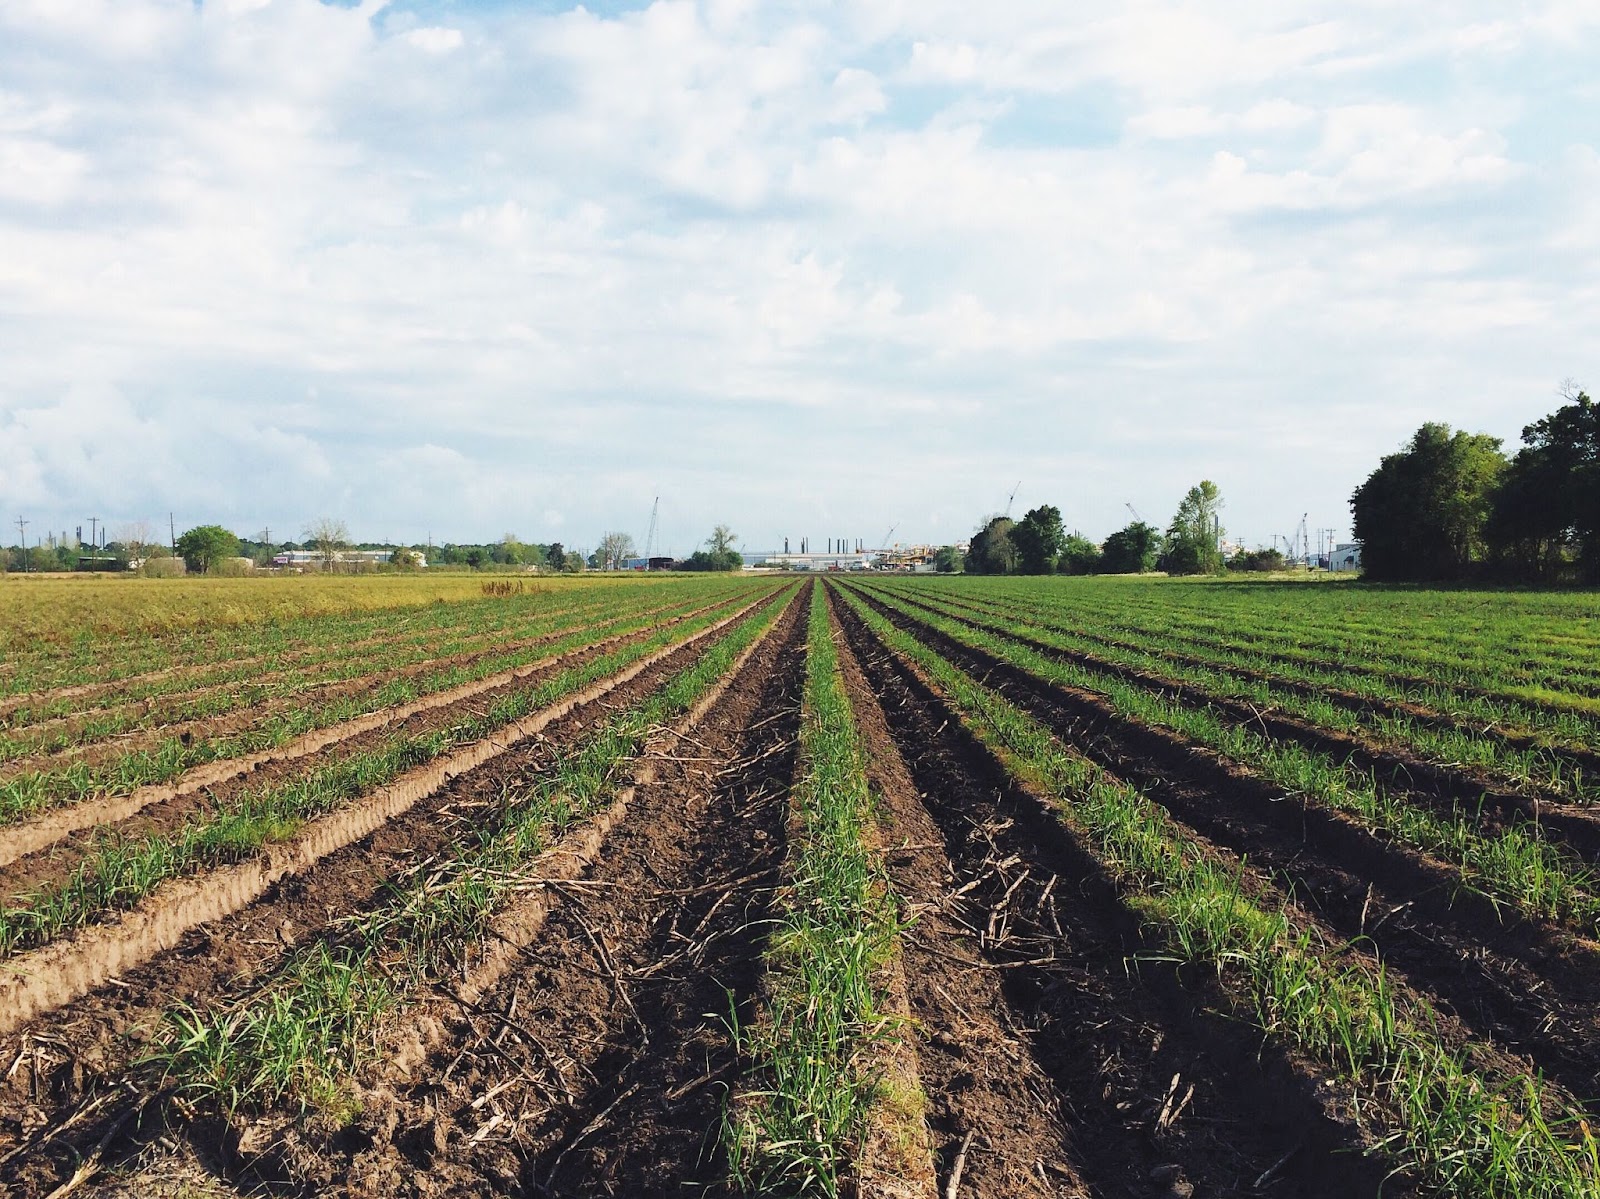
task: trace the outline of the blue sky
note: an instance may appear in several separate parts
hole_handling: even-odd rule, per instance
[[[368,538],[594,540],[614,528],[642,537],[657,494],[667,548],[685,554],[720,520],[758,549],[805,535],[945,541],[963,537],[1021,481],[1017,509],[1054,502],[1071,525],[1099,538],[1138,511],[1164,525],[1186,487],[1206,476],[1221,484],[1230,531],[1254,544],[1299,523],[1348,531],[1349,491],[1423,420],[1440,419],[1507,438],[1556,405],[1564,379],[1595,385],[1600,339],[1600,9],[1590,0],[1504,3],[963,2],[556,4],[270,0],[7,0],[0,15],[0,515],[60,531],[87,521],[210,523],[289,536],[326,514]]]

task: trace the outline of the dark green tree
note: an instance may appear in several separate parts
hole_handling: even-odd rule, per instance
[[[1362,562],[1365,577],[1381,581],[1441,581],[1465,578],[1484,557],[1486,528],[1495,492],[1506,463],[1497,437],[1452,430],[1446,423],[1425,423],[1399,452],[1385,456],[1373,474],[1355,490],[1351,500],[1355,537],[1363,543]]]
[[[964,562],[965,572],[972,574],[1007,574],[1016,570],[1018,555],[1010,535],[1017,524],[1006,516],[994,516],[972,537]]]
[[[1101,569],[1102,555],[1101,548],[1078,532],[1065,535],[1063,547],[1057,561],[1057,572],[1066,575],[1085,575],[1099,573]]]
[[[560,541],[551,543],[546,550],[545,559],[551,569],[559,571],[566,569],[566,549]]]
[[[958,572],[962,569],[963,559],[961,552],[954,546],[943,546],[935,552],[934,565],[937,572],[944,573],[953,573]]]
[[[1161,535],[1156,527],[1139,520],[1108,536],[1102,548],[1100,570],[1105,573],[1144,573],[1154,570],[1161,550]]]
[[[1220,512],[1223,502],[1217,485],[1209,480],[1203,480],[1186,494],[1169,527],[1159,565],[1170,574],[1178,575],[1220,573],[1222,569]]]
[[[733,571],[742,569],[743,557],[733,546],[737,536],[728,525],[718,524],[707,542],[707,549],[698,550],[681,564],[682,569],[692,571]]]
[[[1502,563],[1515,577],[1531,581],[1557,581],[1569,557],[1575,557],[1581,582],[1600,583],[1600,406],[1579,390],[1555,413],[1523,428],[1523,445],[1504,472],[1493,502],[1487,528],[1488,538]]]
[[[1041,505],[1029,511],[1010,531],[1010,540],[1016,551],[1016,573],[1034,575],[1055,573],[1060,556],[1067,542],[1059,509],[1051,505]]]
[[[218,525],[206,525],[189,529],[177,539],[177,549],[189,570],[196,572],[208,572],[224,559],[238,556],[240,548],[239,540],[235,534]]]

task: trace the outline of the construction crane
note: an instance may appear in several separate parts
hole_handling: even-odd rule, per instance
[[[884,536],[881,542],[881,545],[884,552],[888,551],[890,547],[893,534],[899,526],[896,524],[891,526],[889,530]]]
[[[646,560],[645,569],[650,570],[649,561],[653,555],[658,528],[659,495],[654,500],[645,543],[644,554]]]
[[[1143,517],[1130,502],[1125,502],[1125,506],[1138,523],[1144,523]]]
[[[1014,486],[1011,493],[1008,497],[1008,499],[1004,514],[1008,519],[1017,491],[1020,489],[1021,479]]]

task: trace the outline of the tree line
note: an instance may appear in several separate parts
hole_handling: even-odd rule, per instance
[[[1059,508],[1048,504],[1033,508],[1018,521],[1006,516],[991,516],[971,539],[967,553],[959,559],[961,569],[974,574],[1076,575],[1138,573],[1160,570],[1179,575],[1218,573],[1224,569],[1220,512],[1224,504],[1219,487],[1208,479],[1189,489],[1165,532],[1138,519],[1096,544],[1078,532],[1067,532]],[[1242,555],[1250,569],[1275,569],[1284,565],[1276,551],[1262,551],[1257,555]],[[954,551],[936,558],[936,568],[949,571],[958,568]],[[1267,555],[1276,556],[1276,567]]]
[[[1377,581],[1430,582],[1479,580],[1547,584],[1600,584],[1600,407],[1583,391],[1568,387],[1561,408],[1522,429],[1521,447],[1508,458],[1499,439],[1484,433],[1470,434],[1436,422],[1425,423],[1400,450],[1386,457],[1350,498],[1356,538],[1361,541],[1364,576]]]
[[[557,542],[529,543],[508,532],[496,542],[395,545],[380,543],[353,543],[343,520],[320,518],[301,531],[301,540],[273,541],[265,529],[254,538],[244,538],[214,523],[189,528],[170,544],[153,541],[142,524],[120,539],[96,547],[74,544],[64,533],[58,538],[51,534],[46,544],[0,549],[0,572],[52,572],[76,570],[83,563],[96,570],[136,570],[149,575],[184,573],[228,574],[271,565],[274,557],[288,550],[315,553],[315,567],[334,573],[417,570],[424,562],[433,567],[462,567],[482,571],[535,569],[573,573],[587,569],[618,570],[637,555],[631,535],[618,532],[605,533],[594,553],[586,555]],[[718,524],[708,539],[689,558],[671,563],[671,569],[694,571],[732,571],[742,569],[744,559],[735,547],[737,535],[727,524]],[[343,555],[352,550],[388,552],[386,562],[348,561]]]

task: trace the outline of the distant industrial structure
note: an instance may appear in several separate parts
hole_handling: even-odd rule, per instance
[[[828,539],[825,551],[812,551],[809,538],[800,538],[798,551],[790,551],[791,540],[786,538],[782,553],[746,554],[747,563],[770,568],[804,571],[895,571],[929,573],[935,571],[935,560],[939,547],[928,545],[910,545],[890,544],[886,537],[883,548],[868,549],[862,540],[844,538]]]
[[[306,550],[291,551],[282,551],[274,555],[271,561],[272,567],[287,568],[323,567],[327,557],[322,551]],[[333,559],[335,564],[375,565],[389,564],[396,550],[343,550],[334,552]],[[416,551],[411,551],[416,566],[427,567],[426,556]]]
[[[807,552],[769,554],[761,556],[761,561],[769,568],[778,568],[802,571],[858,571],[872,569],[876,554],[872,551],[846,551],[841,552],[811,553]]]
[[[1362,542],[1352,542],[1335,545],[1327,557],[1327,568],[1331,571],[1352,571],[1362,569]]]

